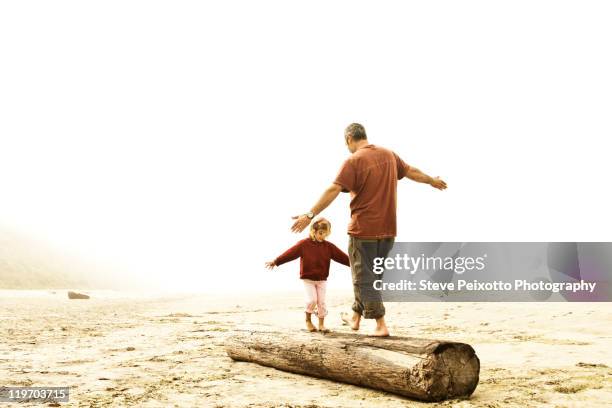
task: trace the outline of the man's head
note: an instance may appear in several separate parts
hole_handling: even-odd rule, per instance
[[[346,144],[350,152],[354,153],[361,144],[365,141],[367,142],[367,137],[365,129],[361,124],[357,123],[351,123],[345,130],[344,135]]]

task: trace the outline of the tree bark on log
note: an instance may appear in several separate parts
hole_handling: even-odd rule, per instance
[[[247,331],[230,336],[226,344],[226,351],[233,360],[252,362],[290,372],[339,381],[389,392],[424,401],[438,401],[471,395],[477,386],[479,378],[480,362],[471,346],[463,343],[393,336],[384,338],[337,332],[326,333]]]

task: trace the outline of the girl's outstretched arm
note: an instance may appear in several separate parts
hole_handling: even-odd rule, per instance
[[[343,264],[347,266],[350,266],[349,258],[347,254],[343,251],[330,242],[331,248],[331,255],[333,260],[339,263]]]
[[[289,262],[300,257],[302,253],[302,242],[304,241],[299,241],[299,242],[279,256],[273,261],[275,266],[279,266],[287,262]]]

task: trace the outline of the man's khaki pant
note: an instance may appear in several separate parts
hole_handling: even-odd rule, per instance
[[[386,258],[394,244],[394,238],[372,239],[363,239],[349,236],[349,254],[352,276],[355,300],[351,309],[360,314],[367,319],[377,319],[385,315],[385,309],[382,300],[381,292],[374,289],[373,284],[375,280],[382,279],[383,275],[373,273],[373,267],[374,259],[378,257]]]

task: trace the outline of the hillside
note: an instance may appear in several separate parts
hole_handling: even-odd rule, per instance
[[[114,270],[109,270],[96,264],[67,253],[48,244],[0,226],[0,289],[49,289],[76,288],[117,289],[135,287],[134,280],[129,281],[124,273]]]

